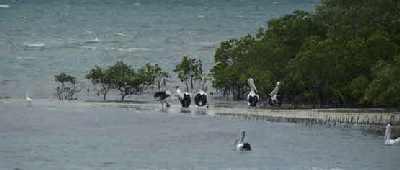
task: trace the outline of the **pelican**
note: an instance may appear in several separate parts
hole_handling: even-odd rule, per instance
[[[248,105],[252,107],[256,107],[256,105],[259,100],[259,95],[256,94],[256,87],[254,83],[254,79],[250,78],[248,80],[248,85],[249,85],[251,90],[250,91],[248,95],[247,94]]]
[[[154,94],[154,98],[158,98],[158,99],[160,102],[162,106],[162,110],[164,107],[164,102],[166,105],[166,107],[170,107],[170,104],[165,100],[171,96],[171,92],[169,90],[165,90],[163,91],[159,91]]]
[[[25,100],[29,102],[33,101],[32,100],[32,98],[27,94],[29,93],[25,92]]]
[[[32,99],[26,92],[25,97],[26,102],[27,100],[28,106],[32,106]]]
[[[241,135],[239,139],[236,139],[234,143],[235,147],[236,150],[241,151],[251,151],[251,145],[249,143],[245,142],[244,141],[246,136],[246,132],[245,131],[241,131]]]
[[[391,139],[391,124],[389,124],[391,123],[387,124],[385,132],[384,143],[386,145],[390,145],[398,143],[400,143],[400,137],[399,137],[395,139]]]
[[[32,98],[28,96],[25,96],[26,101],[31,102],[32,102]]]
[[[178,99],[180,102],[182,107],[184,108],[188,108],[190,106],[191,102],[191,98],[190,93],[186,92],[182,93],[178,86],[177,85],[176,91]]]
[[[163,77],[160,81],[161,90],[157,92],[154,94],[154,98],[158,98],[158,99],[160,102],[162,106],[162,111],[164,108],[164,103],[165,103],[167,108],[171,106],[170,105],[167,101],[167,97],[168,99],[171,95],[171,92],[168,90],[166,90],[166,79],[164,78]]]
[[[278,99],[278,94],[280,86],[280,82],[278,81],[276,84],[275,88],[271,91],[270,96],[270,100],[269,104],[272,105],[279,104],[280,106],[280,101]]]
[[[208,107],[207,102],[207,93],[200,89],[199,90],[195,96],[194,99],[196,106],[200,107],[204,106]]]

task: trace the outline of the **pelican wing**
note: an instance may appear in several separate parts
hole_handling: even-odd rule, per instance
[[[278,94],[279,90],[279,86],[275,86],[275,88],[271,91],[270,96],[273,96]]]

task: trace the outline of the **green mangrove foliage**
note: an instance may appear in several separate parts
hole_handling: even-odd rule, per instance
[[[173,70],[177,75],[180,80],[185,83],[186,87],[186,89],[188,92],[192,90],[193,90],[194,86],[193,80],[202,80],[203,74],[202,63],[200,59],[197,59],[193,57],[187,56],[183,56],[181,62],[178,64],[177,64],[175,69]]]
[[[59,74],[54,76],[55,80],[55,81],[59,83],[59,86],[56,87],[56,95],[59,100],[71,100],[75,99],[74,96],[74,94],[80,91],[77,87],[76,84],[76,78],[63,72]]]
[[[236,99],[243,97],[247,91],[246,78],[254,77],[258,91],[262,97],[266,97],[273,88],[276,81],[282,81],[281,95],[286,102],[293,104],[312,104],[316,106],[369,106],[400,107],[399,63],[400,49],[400,1],[386,0],[356,0],[352,1],[334,0],[322,0],[321,4],[317,6],[314,12],[296,11],[291,14],[270,20],[265,28],[260,28],[256,35],[247,35],[238,39],[233,39],[222,42],[216,51],[214,58],[216,63],[211,71],[213,78],[213,86],[225,95],[232,95]]]
[[[89,71],[85,78],[89,79],[95,85],[100,86],[98,93],[103,95],[103,99],[106,100],[107,95],[110,90],[114,89],[119,91],[121,96],[121,100],[124,101],[125,97],[129,95],[137,94],[143,91],[147,87],[153,85],[160,84],[159,79],[169,75],[165,72],[156,64],[155,65],[147,64],[141,68],[136,70],[129,65],[122,62],[123,61],[117,61],[114,65],[104,68],[97,66]]]

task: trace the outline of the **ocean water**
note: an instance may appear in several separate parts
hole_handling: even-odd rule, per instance
[[[383,136],[377,136],[365,133],[361,130],[345,128],[310,127],[300,124],[267,122],[259,120],[234,119],[229,117],[224,117],[191,113],[181,113],[175,104],[166,112],[161,112],[159,104],[155,103],[128,104],[106,103],[72,102],[62,102],[41,99],[29,104],[21,100],[0,100],[0,170],[10,170],[19,169],[28,170],[116,169],[122,170],[139,169],[197,169],[201,170],[210,169],[253,169],[318,170],[392,170],[400,167],[400,145],[384,146],[383,141]],[[239,136],[240,130],[246,130],[248,135],[247,140],[252,146],[253,152],[242,152],[234,151],[233,141]]]
[[[320,0],[56,0],[0,0],[0,96],[21,97],[27,92],[36,97],[47,97],[52,95],[55,86],[53,76],[61,72],[66,72],[75,76],[82,80],[87,71],[95,65],[111,65],[119,59],[138,68],[147,62],[160,64],[164,69],[171,71],[180,60],[183,55],[195,56],[202,60],[207,70],[213,65],[213,53],[220,42],[232,38],[236,38],[251,33],[255,33],[258,28],[264,26],[269,19],[278,17],[298,9],[310,11]]]
[[[0,170],[18,170],[127,169],[267,169],[298,170],[391,170],[400,167],[400,145],[383,146],[383,137],[365,133],[357,129],[316,127],[309,127],[301,124],[279,123],[216,116],[210,112],[206,114],[182,113],[175,102],[167,112],[161,112],[159,104],[155,103],[151,97],[145,96],[140,104],[124,104],[75,101],[65,102],[46,99],[53,94],[55,85],[52,77],[59,72],[66,72],[78,77],[84,86],[83,77],[92,66],[97,65],[106,66],[120,60],[137,67],[149,62],[159,64],[165,69],[171,71],[183,55],[193,55],[202,60],[206,68],[213,66],[213,54],[220,41],[256,32],[257,28],[265,25],[267,20],[287,14],[298,9],[311,11],[320,0],[0,0],[0,96],[11,96],[13,99],[0,99]],[[249,140],[254,150],[246,153],[233,151],[233,142],[238,137],[240,130],[247,130]],[[32,104],[20,99],[26,93],[33,97]],[[225,103],[223,107],[245,107],[245,103],[240,104]],[[110,99],[118,99],[118,96],[110,94]],[[100,99],[89,94],[88,98]]]

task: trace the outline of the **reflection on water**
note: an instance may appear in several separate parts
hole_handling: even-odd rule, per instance
[[[84,102],[65,102],[42,100],[34,100],[31,107],[24,107],[25,101],[0,102],[0,169],[95,169],[109,168],[114,169],[220,169],[348,169],[393,169],[400,166],[400,145],[387,146],[383,145],[383,137],[365,134],[358,130],[346,128],[308,127],[300,124],[280,123],[275,123],[253,120],[232,119],[228,117],[180,113],[180,108],[172,106],[167,112],[161,112],[158,103],[144,103],[134,107],[128,107],[138,104],[123,104]],[[246,130],[248,140],[252,145],[253,151],[246,153],[232,151],[234,141],[241,130]]]

